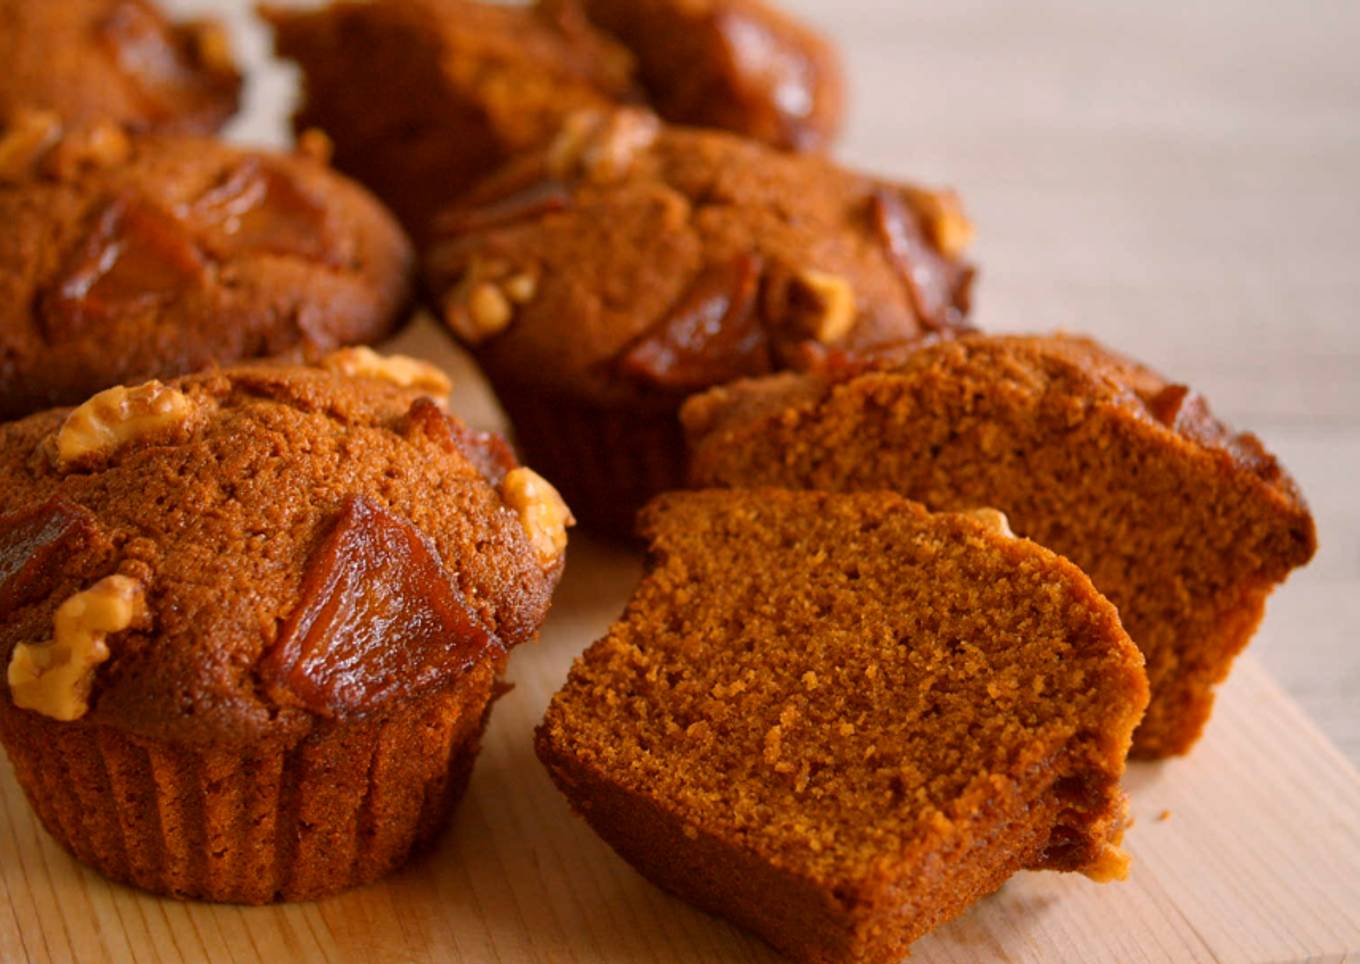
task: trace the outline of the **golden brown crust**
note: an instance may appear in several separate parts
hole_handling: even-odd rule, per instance
[[[1234,434],[1214,418],[1200,396],[1083,338],[974,336],[908,353],[888,370],[752,381],[722,388],[692,400],[682,413],[691,445],[690,479],[695,486],[775,484],[837,490],[889,488],[941,510],[987,504],[1005,511],[1016,531],[1074,559],[1119,608],[1125,625],[1147,658],[1154,700],[1135,738],[1135,753],[1151,757],[1186,752],[1197,738],[1212,706],[1212,689],[1251,637],[1271,588],[1316,550],[1315,525],[1294,482],[1252,434]]]
[[[831,351],[849,356],[965,326],[971,268],[934,241],[938,216],[924,201],[931,193],[847,171],[819,158],[787,154],[720,132],[656,126],[644,112],[624,112],[596,119],[580,114],[550,149],[512,163],[441,218],[439,237],[426,259],[427,278],[451,325],[465,305],[469,279],[494,282],[524,274],[538,279],[531,299],[513,309],[513,321],[473,346],[494,380],[514,381],[543,395],[671,410],[677,398],[743,374],[820,365]],[[836,278],[849,287],[855,308],[852,323],[824,343],[809,320],[815,293],[804,290],[809,272]],[[702,315],[721,298],[728,302],[728,316],[696,333],[680,332],[689,315]],[[893,240],[905,232],[914,241],[910,263],[899,262]],[[659,360],[642,354],[642,342],[661,340],[672,357]]]
[[[290,351],[309,353],[384,336],[399,322],[410,295],[411,247],[393,220],[365,191],[304,156],[245,151],[198,138],[127,135],[109,124],[60,130],[24,157],[11,179],[0,178],[0,219],[7,227],[0,239],[0,416],[9,418],[59,404],[73,404],[112,384],[176,375],[221,363]]]
[[[837,52],[822,36],[760,0],[583,0],[590,19],[619,36],[637,57],[640,75],[657,112],[675,123],[728,129],[782,148],[805,150],[825,148],[839,130],[843,111],[843,80]]]
[[[526,8],[465,0],[380,0],[371,4],[338,0],[319,10],[307,11],[265,5],[261,11],[274,28],[278,53],[300,63],[307,97],[296,119],[298,128],[322,127],[334,140],[336,166],[361,180],[382,197],[419,239],[433,213],[509,157],[551,137],[571,110],[604,106],[633,97],[633,60],[624,49],[589,26],[572,0],[550,0]]]
[[[647,571],[619,622],[579,658],[537,732],[537,753],[576,809],[637,868],[670,890],[749,927],[797,960],[897,960],[919,934],[957,913],[1022,867],[1117,873],[1125,810],[1118,783],[1130,737],[1148,697],[1140,658],[1110,606],[1076,567],[1045,549],[965,515],[935,515],[890,493],[836,495],[768,490],[666,494],[643,511],[642,527],[651,542]]]
[[[931,207],[932,193],[847,172],[820,158],[788,155],[730,134],[660,126],[646,113],[627,111],[608,115],[576,115],[549,149],[511,164],[444,215],[426,261],[426,277],[450,328],[471,346],[515,424],[530,460],[558,485],[583,521],[621,535],[629,532],[632,515],[647,497],[681,482],[672,469],[682,458],[674,416],[686,395],[735,378],[782,368],[806,369],[926,337],[948,337],[965,326],[971,268],[936,242],[940,219],[958,215]],[[510,297],[512,283],[533,278],[532,290],[523,300]],[[588,473],[583,466],[612,463],[617,471]]]
[[[145,427],[67,463],[56,457],[55,437],[69,416],[60,409],[0,427],[0,602],[7,605],[0,631],[0,663],[20,644],[50,640],[54,614],[62,602],[111,573],[125,574],[143,586],[149,623],[107,637],[110,658],[97,668],[85,723],[152,739],[224,749],[270,741],[297,742],[327,718],[360,715],[443,686],[480,661],[499,662],[505,650],[535,634],[563,565],[560,556],[546,563],[497,485],[514,463],[500,441],[471,433],[422,394],[378,379],[348,378],[317,369],[259,365],[183,378],[168,386],[188,400],[181,420]],[[388,608],[371,614],[353,588],[355,578],[383,587]],[[21,522],[42,512],[45,531]],[[333,661],[343,658],[347,676],[335,677]],[[471,649],[455,652],[452,644],[465,638]],[[444,626],[459,639],[430,633]],[[61,545],[59,561],[45,548]],[[329,593],[341,603],[322,606]]]
[[[237,109],[241,78],[233,63],[223,26],[212,20],[172,25],[149,0],[0,0],[0,111],[0,126],[25,109],[47,110],[70,122],[114,121],[139,130],[209,134],[221,127]]]

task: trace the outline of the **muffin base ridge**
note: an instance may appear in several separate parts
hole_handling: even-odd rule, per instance
[[[45,828],[69,853],[111,879],[163,896],[242,904],[311,900],[376,880],[405,862],[413,852],[437,838],[467,786],[497,686],[492,666],[478,666],[452,687],[367,718],[325,723],[295,746],[244,750],[175,746],[93,725],[72,727],[0,702],[0,732],[21,786]]]

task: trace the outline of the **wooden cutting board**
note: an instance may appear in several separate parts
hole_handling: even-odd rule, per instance
[[[322,961],[375,963],[404,961],[745,961],[777,959],[759,942],[653,888],[600,842],[555,791],[531,750],[531,731],[576,654],[597,637],[620,610],[640,567],[631,553],[578,536],[571,545],[568,570],[541,640],[517,650],[509,671],[516,688],[498,703],[468,795],[439,847],[375,886],[315,904],[260,908],[190,904],[151,897],[106,881],[67,856],[39,827],[6,765],[0,773],[0,961]],[[1126,840],[1135,862],[1128,882],[1101,886],[1074,875],[1027,873],[913,947],[914,961],[1334,961],[1360,955],[1360,776],[1248,656],[1224,687],[1208,734],[1189,759],[1132,766],[1127,781],[1137,822]],[[454,408],[480,427],[498,424],[493,401],[467,363],[428,322],[420,322],[390,347],[443,363],[456,379]]]

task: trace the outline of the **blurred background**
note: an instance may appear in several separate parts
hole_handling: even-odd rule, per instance
[[[1352,0],[1202,0],[1120,3],[1104,0],[858,0],[851,18],[837,0],[782,0],[840,42],[850,75],[851,122],[837,155],[854,166],[958,188],[980,232],[974,255],[982,267],[975,320],[987,330],[1081,330],[1202,391],[1228,423],[1257,432],[1295,475],[1316,514],[1322,547],[1315,561],[1276,592],[1251,651],[1353,761],[1360,761],[1360,382],[1360,4]],[[285,141],[293,78],[276,64],[252,75],[245,115],[231,130],[237,140]],[[268,39],[248,18],[248,0],[175,0],[166,5],[181,12],[211,10],[232,20],[243,59],[254,65],[266,58]]]

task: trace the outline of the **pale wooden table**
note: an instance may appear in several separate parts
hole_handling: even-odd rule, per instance
[[[1360,615],[1360,325],[1360,58],[1360,2],[1221,0],[1117,4],[1110,0],[788,0],[836,33],[850,56],[857,110],[842,155],[858,165],[959,186],[981,228],[979,320],[985,328],[1086,330],[1206,391],[1224,417],[1262,433],[1298,477],[1318,516],[1323,548],[1314,564],[1277,593],[1257,640],[1226,686],[1208,736],[1189,759],[1132,766],[1127,782],[1138,822],[1128,837],[1135,868],[1126,885],[1098,887],[1072,875],[1026,874],[914,948],[914,961],[1336,961],[1360,954],[1360,775],[1273,682],[1277,679],[1352,759],[1360,758],[1360,651],[1350,643]],[[5,768],[0,768],[0,960],[583,961],[772,960],[758,943],[662,894],[628,869],[574,817],[533,760],[528,734],[571,659],[616,613],[637,570],[632,556],[579,538],[542,643],[517,651],[510,673],[517,687],[498,707],[469,795],[439,850],[381,884],[319,904],[257,909],[175,904],[111,885],[62,854],[40,830]],[[431,327],[416,327],[393,346],[440,360],[457,378],[454,408],[481,425],[496,422],[494,405],[469,367]],[[257,73],[236,137],[280,141],[289,86],[286,71]],[[245,0],[176,0],[178,8],[225,10],[240,27],[245,51],[259,57],[265,40],[245,22]]]

